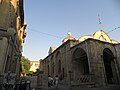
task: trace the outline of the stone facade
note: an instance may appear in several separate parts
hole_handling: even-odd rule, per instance
[[[120,50],[119,52],[120,47],[120,43],[111,39],[110,38],[103,30],[98,30],[97,32],[90,36],[86,38],[78,38],[73,40],[69,39],[60,46],[45,58],[46,59],[41,60],[40,69],[44,73],[42,74],[46,79],[48,75],[52,75],[50,76],[54,77],[57,75],[58,75],[60,79],[66,83],[67,83],[67,85],[72,87],[91,86],[106,86],[110,84],[111,84],[115,85],[120,84]],[[101,35],[100,33],[101,31]]]
[[[11,71],[13,73],[15,73],[17,78],[20,76],[21,68],[20,70],[21,66],[21,61],[20,61],[22,54],[22,48],[24,41],[25,36],[26,38],[26,31],[25,33],[26,23],[24,21],[24,15],[23,4],[23,0],[0,0],[0,76],[4,75],[4,73],[8,73],[6,72]],[[2,81],[1,79],[0,81]]]

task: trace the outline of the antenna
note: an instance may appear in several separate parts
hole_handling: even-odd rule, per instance
[[[102,25],[100,15],[98,14],[99,24],[101,30]]]

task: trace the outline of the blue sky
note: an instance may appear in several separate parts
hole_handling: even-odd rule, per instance
[[[25,20],[27,24],[27,28],[26,29],[27,35],[23,48],[23,55],[27,58],[31,60],[37,60],[45,58],[48,54],[49,47],[52,46],[59,46],[63,43],[61,42],[66,36],[68,31],[69,32],[70,31],[75,38],[85,35],[89,35],[94,33],[95,32],[100,29],[102,29],[106,32],[107,32],[116,28],[120,26],[120,1],[118,0],[24,0],[24,11]],[[108,33],[111,38],[120,42],[120,28],[110,33]],[[98,14],[100,15],[102,25],[100,28],[99,23]]]

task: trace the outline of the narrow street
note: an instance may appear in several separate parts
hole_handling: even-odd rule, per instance
[[[120,0],[0,0],[0,90],[120,90],[120,36],[120,12],[119,8]]]

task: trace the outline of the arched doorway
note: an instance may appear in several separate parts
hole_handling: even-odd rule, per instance
[[[77,48],[74,52],[72,56],[72,70],[74,73],[74,78],[79,78],[80,75],[84,75],[89,74],[89,69],[88,60],[87,53],[81,48]]]
[[[114,56],[111,50],[107,48],[106,47],[103,51],[103,58],[105,70],[106,78],[108,84],[114,84],[118,82],[115,80],[117,80],[117,76],[115,67]]]

